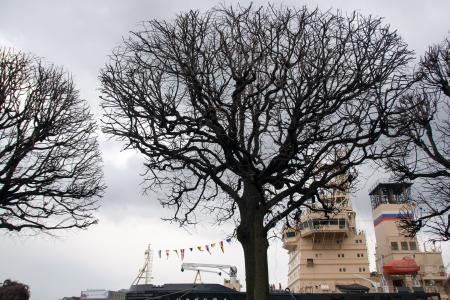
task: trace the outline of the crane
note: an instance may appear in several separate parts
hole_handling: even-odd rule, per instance
[[[193,263],[183,263],[181,266],[181,271],[189,270],[196,271],[196,276],[193,283],[202,283],[201,278],[200,272],[206,272],[218,274],[221,277],[222,272],[228,275],[231,278],[228,280],[225,279],[225,286],[227,286],[240,291],[240,284],[237,278],[237,270],[236,266],[228,265],[215,264]],[[213,270],[217,269],[221,271]]]

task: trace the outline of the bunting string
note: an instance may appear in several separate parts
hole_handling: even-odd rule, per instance
[[[227,238],[227,239],[216,242],[214,242],[204,245],[199,245],[195,247],[190,247],[178,249],[165,249],[164,252],[165,250],[166,259],[169,259],[170,253],[173,252],[175,253],[177,257],[183,261],[185,257],[186,253],[185,249],[189,249],[190,252],[194,252],[195,248],[198,252],[206,252],[211,255],[213,254],[213,250],[216,246],[218,244],[222,254],[225,253],[224,247],[225,241],[227,244],[231,244],[232,240],[231,238]],[[160,260],[162,257],[163,250],[158,250],[158,256]]]

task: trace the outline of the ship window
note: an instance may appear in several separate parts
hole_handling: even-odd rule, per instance
[[[398,243],[396,242],[391,242],[391,250],[398,250],[399,248],[398,247]]]
[[[342,272],[342,268],[339,268],[339,272]]]
[[[358,243],[358,240],[354,241],[357,243]]]
[[[409,244],[410,250],[417,250],[417,247],[415,242],[410,242]]]
[[[286,237],[289,238],[297,236],[295,235],[297,234],[293,231],[290,231],[286,232]]]
[[[358,252],[357,257],[360,257],[360,254]]]
[[[362,268],[359,268],[359,272],[362,272]]]
[[[320,220],[313,220],[313,224],[312,225],[314,226],[311,226],[315,229],[319,229],[320,224]]]
[[[404,250],[408,250],[408,243],[403,241],[401,243],[401,249]]]
[[[342,272],[346,272],[346,268],[341,269],[344,271]]]
[[[342,252],[341,257],[344,257],[344,253],[343,254]]]
[[[364,257],[364,254],[362,253],[361,252],[360,257]]]
[[[364,273],[366,271],[364,267],[363,270]]]
[[[338,257],[340,257],[340,254],[338,254]]]
[[[338,220],[337,219],[334,219],[330,220],[330,225],[338,225]]]

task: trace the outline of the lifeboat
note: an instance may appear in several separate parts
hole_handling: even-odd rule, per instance
[[[402,259],[394,260],[391,261],[385,264],[383,268],[384,272],[384,274],[389,275],[412,275],[417,273],[420,269],[420,267],[416,264],[415,260],[409,257],[403,257]]]

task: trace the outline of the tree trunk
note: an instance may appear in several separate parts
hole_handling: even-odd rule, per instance
[[[268,271],[267,252],[268,246],[267,235],[263,226],[264,213],[260,211],[256,208],[258,201],[256,201],[257,193],[252,193],[251,198],[253,199],[244,198],[249,206],[243,207],[240,208],[241,222],[237,229],[237,238],[241,243],[244,251],[245,265],[246,284],[247,300],[269,300],[269,286]],[[256,206],[251,205],[256,203]],[[244,190],[244,196],[246,193]]]

